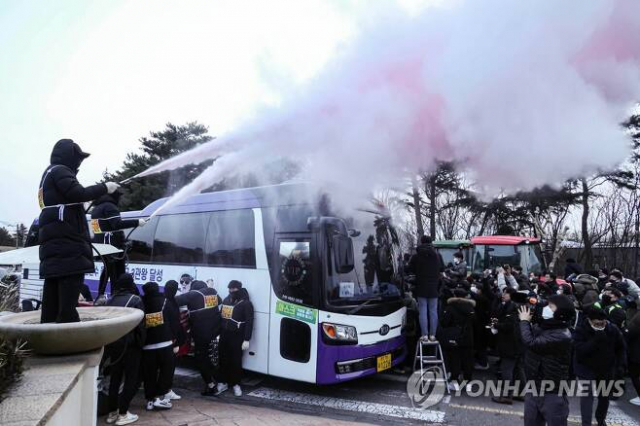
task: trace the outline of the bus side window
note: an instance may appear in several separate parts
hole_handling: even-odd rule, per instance
[[[255,227],[253,211],[249,209],[242,210],[218,211],[211,213],[205,246],[205,263],[212,266],[226,267],[256,268],[255,243]]]
[[[151,262],[154,234],[157,223],[157,219],[153,218],[145,227],[139,227],[132,231],[128,238],[130,244],[130,248],[128,252],[128,260],[132,262],[145,263]],[[128,231],[125,231],[125,236]]]
[[[206,213],[197,213],[193,214],[181,214],[160,216],[155,235],[153,254],[153,263],[181,264],[188,264],[192,265],[203,264],[204,258],[204,250],[206,227],[210,216]]]

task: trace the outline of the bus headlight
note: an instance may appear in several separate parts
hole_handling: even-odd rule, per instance
[[[357,344],[358,341],[357,336],[357,331],[355,327],[351,326],[328,323],[321,323],[323,332],[322,336],[325,343],[334,344]]]

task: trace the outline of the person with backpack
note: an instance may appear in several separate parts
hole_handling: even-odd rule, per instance
[[[214,368],[210,356],[210,350],[213,340],[220,335],[221,319],[219,307],[221,303],[221,299],[215,289],[209,287],[203,281],[197,280],[190,283],[190,289],[187,293],[179,295],[175,299],[177,306],[187,306],[189,314],[190,333],[195,345],[195,360],[205,385],[202,395],[207,396],[215,395],[217,390],[214,375]]]
[[[142,347],[145,341],[145,332],[144,321],[141,321],[131,332],[105,347],[104,356],[110,368],[110,377],[108,399],[109,413],[105,422],[119,426],[125,425],[138,421],[138,416],[129,412],[130,404],[138,389],[139,377],[138,373],[142,351]],[[125,272],[112,285],[113,296],[107,301],[107,306],[126,307],[139,309],[144,312],[144,305],[141,298],[137,294],[133,277]],[[119,391],[122,383],[122,392]]]
[[[419,310],[419,321],[421,329],[422,340],[428,340],[435,341],[438,328],[438,302],[442,273],[444,266],[442,259],[433,246],[431,237],[424,235],[421,238],[421,243],[417,248],[416,253],[411,259],[409,263],[409,271],[415,275],[415,285],[414,294],[417,299]]]
[[[145,308],[145,317],[146,337],[145,344],[142,349],[145,397],[147,402],[145,408],[149,411],[156,409],[169,409],[173,406],[167,395],[172,386],[172,382],[175,359],[174,354],[173,327],[170,323],[172,317],[164,295],[160,293],[158,284],[154,282],[149,282],[143,285],[143,300]]]
[[[458,288],[453,291],[453,297],[448,299],[443,314],[438,335],[438,340],[443,347],[448,369],[451,374],[449,385],[450,390],[459,391],[459,377],[461,372],[465,381],[472,381],[474,363],[473,350],[474,342],[473,329],[475,301],[469,297],[469,293],[465,289]]]
[[[239,397],[243,395],[240,386],[240,382],[242,374],[242,353],[249,349],[253,329],[254,309],[249,297],[247,290],[243,288],[241,281],[233,280],[228,284],[229,295],[224,300],[221,308],[222,324],[222,331],[220,337],[220,355],[222,382],[217,385],[217,395],[226,391],[229,387],[233,388],[234,396]]]

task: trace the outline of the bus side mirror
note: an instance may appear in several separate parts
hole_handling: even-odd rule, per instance
[[[334,261],[337,272],[342,274],[351,272],[354,268],[354,261],[353,244],[351,238],[344,235],[338,235],[333,235]]]

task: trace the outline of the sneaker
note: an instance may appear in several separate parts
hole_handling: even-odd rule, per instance
[[[181,400],[182,397],[177,394],[172,390],[168,390],[170,391],[165,395],[164,399],[169,400]]]
[[[421,336],[420,339],[421,342],[426,342],[430,341],[429,338],[429,336],[425,335],[426,336]]]
[[[217,385],[217,389],[215,395],[219,395],[228,390],[228,385],[225,383],[218,383]]]
[[[639,406],[640,406],[640,397],[636,397],[632,399],[629,402],[634,405]]]
[[[139,419],[138,415],[128,412],[124,415],[119,415],[118,419],[115,423],[116,426],[121,426],[130,424],[135,422]]]
[[[233,388],[233,392],[235,397],[241,397],[242,395],[242,391],[240,386],[238,385],[234,385]]]
[[[116,411],[110,412],[107,417],[106,419],[106,423],[108,424],[112,424],[116,422],[118,419],[119,413],[116,409]]]
[[[436,340],[436,336],[432,335],[429,336],[429,341],[435,342]]]
[[[448,390],[451,392],[459,392],[460,390],[460,386],[458,382],[454,381],[450,382],[449,382],[447,386],[448,386]]]
[[[153,411],[154,409],[154,402],[152,401],[147,401],[145,408],[148,411]]]
[[[169,400],[165,399],[156,398],[153,403],[153,407],[155,408],[167,410],[172,408],[172,404]]]
[[[215,396],[217,391],[216,382],[211,382],[213,383],[206,384],[204,389],[201,393],[202,396]]]

